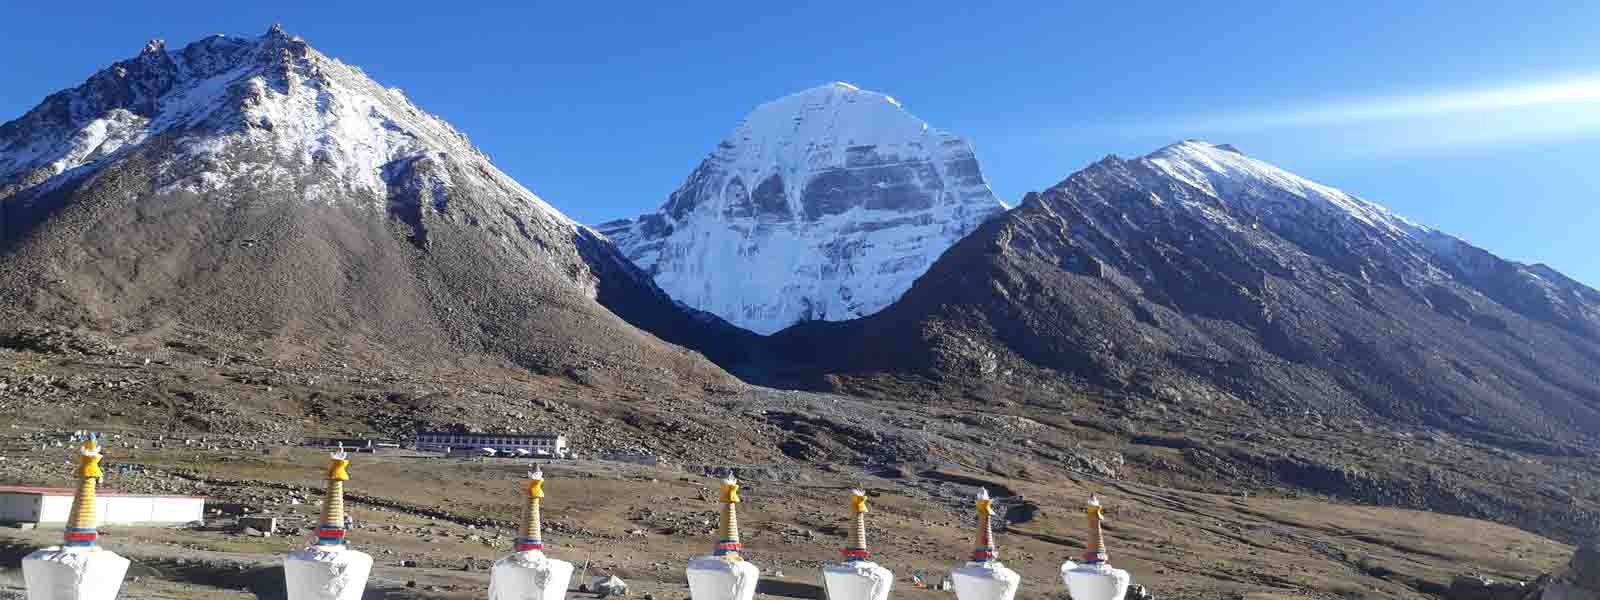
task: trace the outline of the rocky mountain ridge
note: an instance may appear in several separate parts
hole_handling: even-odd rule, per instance
[[[727,377],[707,361],[633,327],[642,325],[673,341],[713,347],[699,338],[737,332],[724,324],[681,310],[601,236],[568,218],[499,170],[464,135],[388,88],[275,26],[260,38],[213,36],[174,51],[153,40],[139,55],[102,70],[76,88],[57,92],[20,118],[0,126],[0,296],[8,313],[24,318],[133,331],[189,327],[268,340],[290,353],[317,352],[334,345],[347,351],[434,357],[486,352],[545,372],[598,365],[667,380]]]
[[[1398,500],[1350,477],[1415,472],[1394,484],[1436,486],[1405,493],[1404,505],[1515,520],[1523,527],[1575,537],[1594,530],[1600,497],[1559,482],[1577,480],[1600,442],[1600,343],[1590,334],[1593,290],[1541,275],[1542,268],[1505,261],[1329,187],[1318,185],[1224,147],[1188,141],[1141,158],[1101,160],[983,226],[953,247],[893,306],[856,322],[800,324],[775,336],[792,384],[895,398],[1056,405],[1075,397],[1105,397],[1142,417],[1128,427],[1153,440],[1203,438],[1211,428],[1231,438],[1185,460],[1237,475],[1272,461],[1256,454],[1292,451],[1299,467],[1286,479],[1366,502]],[[1309,421],[1357,440],[1380,430],[1399,436],[1454,436],[1551,471],[1491,493],[1483,482],[1499,476],[1465,465],[1448,467],[1406,453],[1351,456],[1269,435],[1276,424]],[[1550,496],[1523,498],[1518,486],[1550,489]]]

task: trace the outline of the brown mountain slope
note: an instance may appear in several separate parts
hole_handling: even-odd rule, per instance
[[[264,340],[282,357],[336,352],[440,361],[475,352],[499,356],[544,373],[590,368],[680,381],[692,387],[733,380],[704,358],[639,330],[629,320],[683,344],[732,329],[681,310],[601,237],[571,221],[501,173],[460,134],[360,73],[275,29],[259,39],[212,37],[175,52],[155,44],[0,128],[0,313],[10,321],[38,320],[132,333],[185,329]],[[91,135],[104,127],[115,132],[102,141]]]
[[[1160,153],[1141,160],[1104,160],[989,223],[948,251],[898,303],[871,317],[847,323],[810,323],[782,332],[774,340],[795,363],[779,379],[867,394],[1070,406],[1066,399],[1089,394],[1130,420],[1120,434],[1185,451],[1184,469],[1211,470],[1221,480],[1289,485],[1361,500],[1497,518],[1573,540],[1595,531],[1600,496],[1571,482],[1593,463],[1600,432],[1600,347],[1584,328],[1569,328],[1549,315],[1500,305],[1458,270],[1401,229],[1305,205],[1286,213],[1274,204],[1307,203],[1327,195],[1290,176],[1300,195],[1267,186],[1186,180],[1162,168]],[[1459,437],[1484,461],[1441,470],[1403,449],[1354,457],[1346,444],[1309,443],[1299,433],[1279,437],[1274,426],[1342,431],[1356,449],[1389,435]],[[1551,303],[1584,320],[1585,298],[1557,296]],[[1215,435],[1225,443],[1196,442]]]

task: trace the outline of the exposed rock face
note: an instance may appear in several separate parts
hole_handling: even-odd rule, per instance
[[[868,377],[915,378],[967,390],[1015,382],[1020,395],[1065,376],[1093,388],[1176,406],[1203,406],[1208,419],[1285,421],[1306,419],[1438,430],[1503,449],[1551,457],[1592,454],[1600,434],[1600,342],[1594,335],[1597,292],[1536,267],[1505,261],[1335,189],[1316,184],[1223,147],[1188,141],[1136,160],[1106,158],[982,227],[952,248],[895,305],[857,322],[799,325],[774,337],[788,357],[838,381]],[[1423,493],[1415,499],[1365,484],[1369,477],[1388,477],[1355,465],[1330,468],[1309,462],[1313,475],[1283,474],[1326,493],[1441,510],[1515,520],[1525,527],[1572,537],[1592,529],[1595,515],[1564,491],[1529,499],[1465,494],[1451,479],[1409,478]]]
[[[1454,577],[1445,595],[1450,600],[1523,600],[1528,591],[1522,581],[1500,580],[1477,574],[1464,574]]]
[[[988,187],[970,144],[951,134],[930,128],[890,97],[834,82],[759,106],[727,137],[655,214],[601,224],[599,228],[676,300],[759,333],[771,333],[799,321],[849,319],[876,312],[899,297],[947,247],[1005,208]]]
[[[179,325],[281,341],[287,347],[337,347],[436,356],[466,351],[499,354],[536,369],[558,372],[567,365],[629,365],[629,373],[654,372],[657,367],[720,380],[720,370],[631,326],[604,308],[684,342],[717,324],[679,309],[602,237],[575,223],[494,167],[462,134],[361,73],[275,28],[260,38],[210,37],[173,52],[153,41],[140,55],[101,71],[76,88],[55,93],[25,116],[0,126],[0,313],[132,330]]]
[[[1537,593],[1531,600],[1593,600],[1600,599],[1600,548],[1591,543],[1580,547],[1566,567],[1543,576],[1531,586]]]

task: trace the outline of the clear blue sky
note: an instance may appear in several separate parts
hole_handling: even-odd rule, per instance
[[[1600,284],[1596,245],[1600,221],[1600,2],[1573,2],[1166,3],[1043,2],[637,3],[323,2],[223,3],[176,1],[88,7],[70,2],[0,2],[0,121],[16,118],[52,91],[78,84],[99,67],[136,54],[146,40],[160,36],[176,47],[212,33],[258,36],[277,21],[324,52],[357,65],[463,130],[505,170],[575,219],[591,223],[655,209],[750,108],[763,101],[830,80],[843,80],[896,96],[919,117],[972,139],[996,191],[1010,202],[1052,184],[1106,154],[1139,155],[1185,137],[1232,143],[1251,155],[1362,196],[1511,258],[1546,263],[1592,285]]]

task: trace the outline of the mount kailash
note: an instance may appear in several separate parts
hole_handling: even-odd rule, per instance
[[[835,81],[758,106],[711,153],[657,212],[597,226],[676,300],[764,335],[802,321],[852,319],[873,313],[892,303],[951,245],[1005,208],[988,186],[971,145],[953,134],[930,128],[891,97]]]

